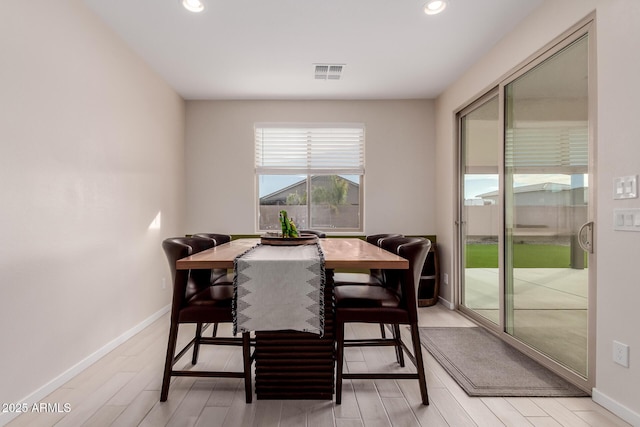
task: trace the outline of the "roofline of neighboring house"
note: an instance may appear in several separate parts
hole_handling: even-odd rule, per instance
[[[279,193],[281,193],[287,190],[289,190],[297,186],[306,181],[306,178],[305,178],[290,185],[266,195],[259,198],[259,200],[261,200],[269,198]],[[342,177],[344,176],[338,175],[342,178],[349,182],[355,186],[359,186],[359,184],[347,178]],[[322,176],[320,175],[315,175],[311,178],[318,176]]]
[[[546,188],[551,185],[556,186],[556,192],[559,186],[559,191],[564,191],[572,189],[569,184],[549,182],[539,184],[532,184],[523,186],[519,186],[514,188],[514,193],[522,193],[540,191],[555,191],[551,189]],[[482,198],[495,196],[499,196],[499,191],[494,191],[490,192],[477,195],[476,197]]]

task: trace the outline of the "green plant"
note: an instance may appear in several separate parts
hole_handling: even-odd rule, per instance
[[[279,218],[281,225],[282,233],[282,237],[287,238],[298,237],[298,231],[296,226],[294,222],[288,216],[287,211],[281,210],[279,213]]]
[[[306,205],[307,203],[307,196],[306,191],[302,196],[297,192],[293,193],[291,193],[287,196],[286,201],[286,205]]]
[[[342,205],[346,203],[349,188],[347,180],[342,178],[337,175],[331,175],[329,184],[325,186],[314,186],[312,193],[312,199],[315,204],[325,204],[331,207],[335,211],[337,211],[339,205]]]

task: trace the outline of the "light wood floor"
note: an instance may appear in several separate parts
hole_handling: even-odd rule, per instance
[[[159,403],[161,374],[168,333],[168,314],[122,345],[50,395],[43,401],[71,405],[71,411],[67,413],[25,414],[13,420],[9,426],[172,426],[327,426],[344,427],[367,426],[456,426],[624,426],[628,425],[588,398],[469,398],[431,356],[424,350],[430,401],[430,406],[421,406],[417,381],[369,380],[345,381],[342,405],[336,405],[331,401],[256,401],[246,405],[241,379],[217,379],[177,378],[172,382],[168,402]],[[378,369],[386,371],[398,369],[392,348],[351,349],[345,356],[347,368],[351,371]],[[420,309],[420,325],[425,326],[475,326],[459,314],[438,305]],[[239,369],[239,349],[205,346],[198,363],[211,368]],[[377,325],[355,325],[346,332],[353,336],[378,336]],[[183,341],[191,338],[191,330],[185,327],[180,337]]]

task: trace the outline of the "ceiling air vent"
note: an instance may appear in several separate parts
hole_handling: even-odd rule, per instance
[[[316,80],[340,80],[343,68],[343,64],[314,64],[315,70],[314,76]]]

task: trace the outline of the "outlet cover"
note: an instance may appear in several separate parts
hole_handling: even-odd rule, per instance
[[[621,343],[617,341],[613,341],[613,361],[618,364],[625,367],[629,368],[629,346],[625,344]]]

